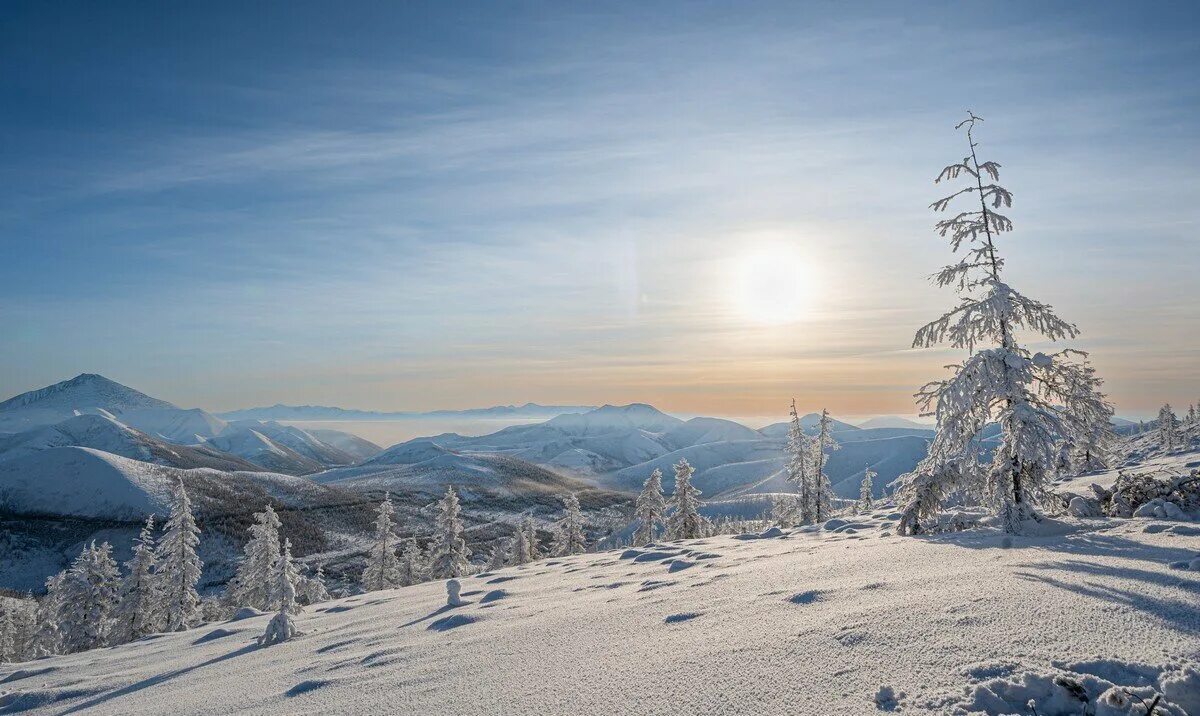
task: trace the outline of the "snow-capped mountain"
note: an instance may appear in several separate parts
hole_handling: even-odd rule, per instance
[[[75,415],[93,409],[102,409],[113,415],[119,415],[136,410],[176,410],[176,406],[110,380],[100,375],[85,373],[68,380],[21,394],[0,403],[0,432],[19,432],[36,426],[57,423]]]
[[[187,469],[201,467],[229,471],[258,469],[256,465],[233,455],[205,446],[190,446],[174,444],[147,434],[123,424],[105,410],[94,414],[81,414],[52,425],[37,427],[21,433],[0,436],[0,461],[21,457],[50,448],[72,446],[90,448],[136,460],[167,466]]]
[[[913,420],[897,416],[876,416],[858,424],[858,427],[866,429],[873,428],[903,428],[930,429],[933,425],[919,423]]]

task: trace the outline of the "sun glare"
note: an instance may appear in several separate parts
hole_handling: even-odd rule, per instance
[[[738,312],[747,319],[766,325],[778,325],[802,320],[810,310],[815,293],[811,265],[794,249],[785,245],[768,245],[755,248],[742,255],[736,268],[733,299]]]

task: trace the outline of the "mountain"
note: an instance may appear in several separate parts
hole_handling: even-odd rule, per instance
[[[698,417],[684,422],[643,403],[624,406],[607,405],[585,413],[559,416],[543,423],[513,426],[479,438],[448,434],[414,440],[394,446],[367,463],[410,464],[448,453],[463,455],[500,454],[584,478],[601,487],[636,492],[654,469],[662,470],[667,491],[673,487],[673,465],[684,458],[695,468],[693,482],[708,499],[750,492],[775,492],[792,490],[783,478],[787,423],[778,423],[758,431],[720,418]],[[843,497],[856,497],[864,468],[869,465],[880,474],[876,489],[881,492],[886,483],[911,469],[924,454],[926,442],[934,434],[930,429],[897,427],[864,429],[833,419],[833,435],[844,446],[829,463],[829,473],[836,492]],[[814,433],[821,416],[811,413],[800,418],[808,433]]]
[[[0,403],[0,432],[20,432],[39,426],[56,424],[79,414],[100,414],[118,419],[123,424],[167,441],[183,444],[197,444],[220,433],[225,427],[225,422],[200,409],[182,409],[168,402],[150,396],[96,374],[81,374],[75,378],[19,395]]]
[[[305,431],[327,445],[328,445],[351,457],[355,461],[367,460],[382,452],[383,448],[372,442],[353,434],[330,429],[309,429]]]
[[[864,421],[857,426],[864,429],[875,428],[899,428],[922,429],[932,429],[932,424],[924,424],[911,420],[897,416],[877,416]]]
[[[346,444],[356,452],[352,453],[337,447],[309,431],[272,421],[243,420],[230,422],[220,434],[205,441],[206,445],[237,456],[268,470],[296,475],[315,473],[331,467],[349,465],[360,461],[359,454],[376,454],[380,449],[372,443],[338,431],[322,431],[330,440]]]
[[[136,460],[167,466],[186,469],[203,467],[227,471],[259,469],[255,464],[206,446],[188,446],[173,444],[125,425],[105,410],[99,413],[78,415],[52,425],[37,427],[21,433],[0,436],[0,461],[21,457],[50,448],[72,446],[90,448]]]
[[[441,410],[425,412],[388,412],[347,409],[337,407],[304,405],[296,406],[277,404],[273,406],[242,409],[220,413],[219,417],[230,420],[293,421],[326,421],[395,420],[440,417],[491,418],[548,418],[567,413],[578,413],[593,410],[595,406],[562,406],[527,403],[519,406],[511,405],[459,410]]]
[[[18,432],[37,426],[57,423],[86,410],[100,408],[116,416],[134,410],[173,410],[178,408],[168,402],[157,399],[96,374],[85,373],[68,380],[15,396],[0,403],[0,432]]]

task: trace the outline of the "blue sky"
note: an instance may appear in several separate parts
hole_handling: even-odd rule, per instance
[[[913,388],[939,374],[951,353],[906,350],[916,328],[955,300],[924,279],[951,256],[931,227],[932,177],[964,149],[952,127],[968,107],[987,119],[980,136],[986,154],[1004,165],[1017,229],[1005,245],[1011,283],[1074,320],[1123,413],[1200,399],[1200,313],[1192,296],[1200,263],[1199,41],[1196,4],[940,3],[936,4],[748,3],[215,3],[109,3],[9,3],[0,33],[0,336],[0,394],[9,395],[87,371],[99,372],[183,405],[220,409],[280,401],[408,410],[520,402],[651,402],[673,410],[738,415],[782,412],[789,398],[844,414],[911,413]],[[756,255],[801,287],[787,315],[765,318],[746,288],[778,279]]]

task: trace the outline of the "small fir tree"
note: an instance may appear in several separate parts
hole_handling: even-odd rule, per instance
[[[458,498],[452,486],[448,486],[446,494],[440,502],[439,513],[435,530],[433,554],[431,562],[431,571],[436,578],[451,578],[464,576],[470,572],[469,558],[471,551],[466,544]]]
[[[123,644],[162,630],[162,601],[158,592],[158,580],[154,572],[157,562],[153,535],[154,521],[151,515],[147,520],[134,544],[132,557],[126,564],[126,575],[122,583],[119,604],[116,612],[113,642]]]
[[[569,494],[563,498],[565,509],[565,515],[559,524],[554,549],[554,553],[559,556],[568,556],[585,552],[587,547],[586,537],[583,530],[583,522],[580,504],[578,498],[573,494]]]
[[[699,500],[700,490],[692,486],[691,481],[694,470],[684,457],[674,465],[675,477],[675,484],[671,502],[673,510],[668,520],[668,533],[671,539],[692,539],[703,537],[705,533],[705,521],[699,513]]]
[[[395,531],[394,515],[395,510],[388,494],[381,502],[377,510],[374,539],[361,578],[363,589],[369,591],[395,588],[403,585],[399,559],[396,552],[398,541]]]
[[[663,525],[667,504],[662,488],[662,471],[656,467],[645,482],[636,502],[634,516],[639,522],[638,526],[633,536],[632,546],[642,546],[654,541],[657,527]]]

